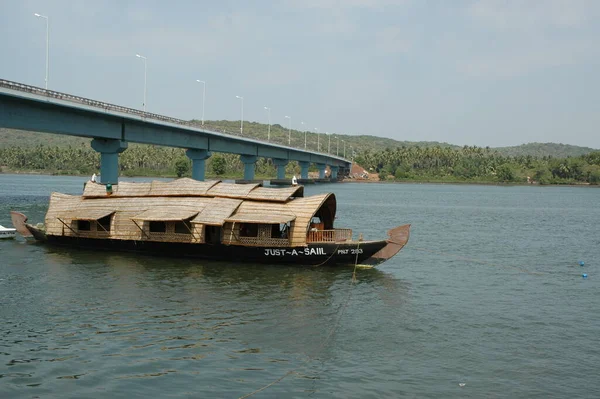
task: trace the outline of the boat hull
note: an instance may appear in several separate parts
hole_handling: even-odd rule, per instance
[[[0,230],[0,239],[11,239],[15,238],[16,234],[16,230],[12,229],[7,229],[3,230]]]
[[[388,244],[387,240],[334,243],[312,243],[304,247],[283,248],[279,247],[253,247],[234,245],[186,243],[177,243],[150,241],[118,240],[46,235],[44,240],[37,239],[51,245],[65,247],[85,249],[133,252],[143,254],[173,257],[182,257],[199,258],[213,260],[274,264],[293,264],[314,266],[327,265],[346,265],[365,264],[372,266],[380,262],[374,263],[368,260]]]

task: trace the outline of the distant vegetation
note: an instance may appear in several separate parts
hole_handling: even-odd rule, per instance
[[[582,147],[570,145],[553,143],[529,143],[516,146],[494,148],[495,151],[502,155],[514,157],[525,156],[542,157],[549,156],[557,158],[575,157],[584,155],[598,150],[587,147]]]
[[[321,132],[318,137],[321,152],[344,155],[344,145],[347,159],[353,158],[370,172],[378,172],[382,180],[493,182],[527,182],[527,177],[542,184],[559,183],[588,183],[597,184],[600,179],[599,164],[600,153],[591,148],[551,143],[531,143],[518,146],[497,148],[465,147],[435,142],[407,142],[372,136],[327,135]],[[37,172],[57,174],[86,174],[99,173],[100,155],[90,148],[90,139],[67,136],[0,129],[0,171]],[[120,174],[131,176],[189,176],[192,165],[182,149],[130,143],[129,148],[120,155]],[[238,156],[230,154],[215,154],[207,160],[207,174],[211,177],[240,177],[244,168]],[[284,126],[276,124],[271,126],[270,141],[275,143],[287,145],[290,136],[292,147],[303,148],[306,134],[307,149],[317,151],[317,136],[315,132],[292,130],[290,134]],[[267,140],[268,125],[253,122],[244,122],[244,137]],[[239,121],[205,121],[205,127],[240,136]],[[260,159],[257,163],[257,176],[271,177],[275,175],[275,169],[270,159]],[[287,174],[299,173],[298,163],[292,162],[287,167]]]
[[[578,157],[554,158],[549,156],[535,157],[531,155],[519,156],[506,156],[487,148],[465,146],[459,149],[436,147],[403,147],[375,152],[365,151],[356,156],[356,162],[371,172],[377,172],[381,180],[414,181],[445,182],[516,183],[563,184],[600,184],[600,151],[592,152]]]

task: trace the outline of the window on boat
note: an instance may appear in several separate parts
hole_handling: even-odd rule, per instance
[[[185,220],[181,221],[176,221],[174,225],[174,232],[178,234],[191,234],[192,226],[191,227],[191,222],[188,220]]]
[[[91,222],[88,220],[77,220],[77,227],[78,231],[91,231]]]
[[[257,224],[249,223],[241,223],[240,226],[240,236],[243,237],[258,237],[258,226]]]
[[[166,233],[166,222],[162,221],[150,221],[149,224],[149,229],[150,233]]]
[[[288,223],[272,224],[271,227],[271,232],[270,237],[273,238],[288,238],[289,232],[291,227],[291,223],[289,221]]]
[[[321,219],[318,215],[316,215],[312,217],[309,230],[312,231],[324,230],[324,224]]]
[[[101,218],[97,220],[98,226],[98,231],[102,231],[103,232],[105,231],[110,232],[111,215],[107,215],[107,216]]]
[[[279,234],[275,237],[273,238],[288,238],[289,232],[290,232],[291,224],[290,222],[286,222],[288,223],[283,223],[279,224]]]

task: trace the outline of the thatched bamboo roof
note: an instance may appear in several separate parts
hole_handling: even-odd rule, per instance
[[[211,181],[199,181],[188,178],[181,178],[169,182],[159,181],[146,182],[142,183],[125,182],[121,182],[112,186],[112,197],[136,197],[159,196],[206,196],[209,189],[220,182],[219,180]],[[83,197],[92,198],[107,197],[106,186],[98,183],[88,182],[85,187]]]
[[[65,223],[76,220],[96,220],[114,213],[111,223],[111,239],[141,239],[140,227],[133,221],[174,221],[189,220],[196,225],[207,225],[224,226],[223,236],[233,236],[233,223],[279,224],[293,221],[290,233],[290,245],[305,245],[307,232],[313,216],[319,215],[325,223],[324,229],[332,229],[336,211],[335,195],[330,193],[303,198],[303,187],[265,188],[257,184],[242,185],[218,182],[199,182],[189,179],[181,179],[173,182],[131,183],[122,182],[118,185],[113,186],[113,195],[107,195],[103,184],[88,183],[83,196],[74,196],[56,193],[52,193],[46,220],[46,230],[48,234],[64,235]]]
[[[274,188],[258,187],[249,192],[245,198],[245,199],[262,200],[267,200],[279,202],[283,202],[287,200],[292,197],[303,197],[304,186],[291,186],[290,187]]]
[[[294,197],[303,197],[303,186],[299,186],[280,188],[264,188],[260,183],[252,184],[244,184],[226,183],[219,181],[198,181],[188,178],[183,178],[168,182],[160,181],[153,181],[149,183],[142,183],[122,182],[112,186],[112,193],[110,197],[212,197],[244,199],[249,199],[261,201],[285,202]],[[88,182],[84,188],[83,198],[104,198],[108,196],[105,185],[97,183]]]
[[[242,200],[225,198],[213,198],[210,202],[192,221],[192,223],[198,223],[208,225],[222,226],[226,218],[231,216],[242,202]]]
[[[291,214],[273,214],[268,212],[268,210],[265,210],[264,213],[249,213],[245,214],[241,213],[237,213],[230,217],[225,220],[226,222],[245,223],[274,224],[277,224],[290,222],[296,219],[296,216]]]
[[[115,212],[115,210],[107,209],[91,209],[84,207],[85,208],[76,209],[72,211],[71,210],[61,213],[58,217],[63,219],[68,218],[74,220],[98,220],[102,218],[110,215]]]
[[[251,191],[262,185],[258,183],[254,184],[246,184],[224,183],[222,182],[216,185],[215,185],[208,191],[208,195],[217,197],[238,198],[246,198]]]
[[[190,219],[198,214],[197,210],[182,209],[171,207],[165,208],[157,208],[149,209],[137,215],[132,218],[133,220],[150,221],[178,221]]]

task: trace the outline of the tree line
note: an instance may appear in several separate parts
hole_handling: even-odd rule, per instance
[[[459,149],[438,146],[426,147],[410,147],[402,146],[381,151],[366,150],[356,153],[355,162],[370,172],[377,172],[382,180],[446,182],[474,182],[489,183],[496,182],[517,183],[536,182],[540,184],[600,184],[600,150],[582,156],[559,158],[549,156],[535,157],[531,155],[505,156],[489,148],[466,146]],[[100,155],[87,144],[75,146],[48,146],[40,145],[29,147],[12,146],[0,149],[0,168],[4,171],[86,175],[100,172]],[[130,144],[128,149],[120,154],[119,162],[120,174],[126,176],[191,176],[191,161],[186,157],[184,149],[137,144]],[[244,167],[238,155],[216,153],[207,160],[206,168],[208,177],[234,178],[242,176]],[[256,177],[274,177],[277,170],[270,159],[260,158],[256,164]],[[299,174],[300,170],[297,162],[290,162],[286,169],[286,175]]]
[[[52,174],[75,175],[89,175],[100,172],[100,154],[92,149],[89,144],[83,144],[79,146],[49,146],[39,145],[31,147],[23,147],[19,146],[0,148],[0,172],[39,172]],[[128,148],[119,155],[119,166],[120,174],[124,176],[157,176],[174,177],[191,176],[191,161],[186,157],[184,149],[138,144],[130,144]],[[244,167],[237,154],[214,153],[206,162],[206,169],[209,176],[226,178],[239,177],[243,174]],[[276,168],[270,159],[259,158],[256,164],[256,176],[272,177],[276,175]],[[300,169],[297,162],[290,162],[286,168],[288,174],[299,174]]]
[[[474,182],[491,183],[495,182],[518,183],[561,184],[600,184],[600,151],[591,152],[582,156],[559,158],[549,156],[535,157],[531,155],[507,156],[492,150],[488,147],[466,146],[459,149],[438,146],[428,147],[403,147],[389,148],[382,151],[365,151],[358,154],[355,161],[370,172],[378,172],[381,180],[448,182]]]

